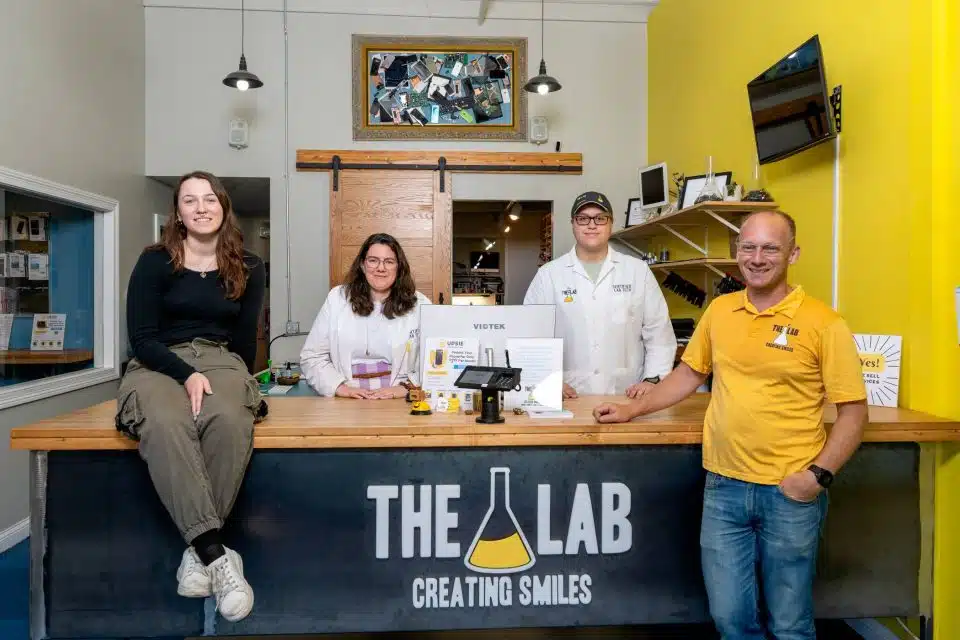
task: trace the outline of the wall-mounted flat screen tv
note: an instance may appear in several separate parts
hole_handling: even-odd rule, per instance
[[[759,162],[765,164],[779,160],[836,137],[832,108],[830,104],[819,37],[815,35],[755,78],[747,86]]]

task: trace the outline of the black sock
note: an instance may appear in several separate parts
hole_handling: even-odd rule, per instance
[[[220,529],[212,529],[198,535],[191,543],[204,565],[209,565],[219,558],[225,555],[225,550],[221,541]]]

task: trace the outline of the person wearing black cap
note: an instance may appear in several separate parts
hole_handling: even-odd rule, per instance
[[[557,337],[564,338],[564,398],[572,398],[580,394],[641,396],[673,369],[677,343],[665,299],[658,283],[645,261],[614,251],[609,245],[613,222],[612,207],[608,197],[596,191],[587,191],[576,198],[571,209],[571,221],[576,244],[570,252],[544,265],[539,269],[526,293],[524,304],[555,304],[557,308]]]

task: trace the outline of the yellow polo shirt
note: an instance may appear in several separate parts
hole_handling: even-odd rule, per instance
[[[805,469],[817,456],[827,440],[822,411],[826,399],[838,404],[867,398],[859,357],[853,337],[843,318],[827,305],[807,295],[798,285],[778,304],[760,313],[742,291],[717,297],[706,309],[681,360],[700,374],[714,373],[711,397],[705,419],[703,438],[703,468],[728,477],[759,484],[777,484],[787,475]]]

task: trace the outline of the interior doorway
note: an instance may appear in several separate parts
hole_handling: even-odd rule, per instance
[[[453,217],[453,282],[452,305],[520,305],[538,268],[552,259],[552,201],[460,200],[454,200],[452,205]]]

